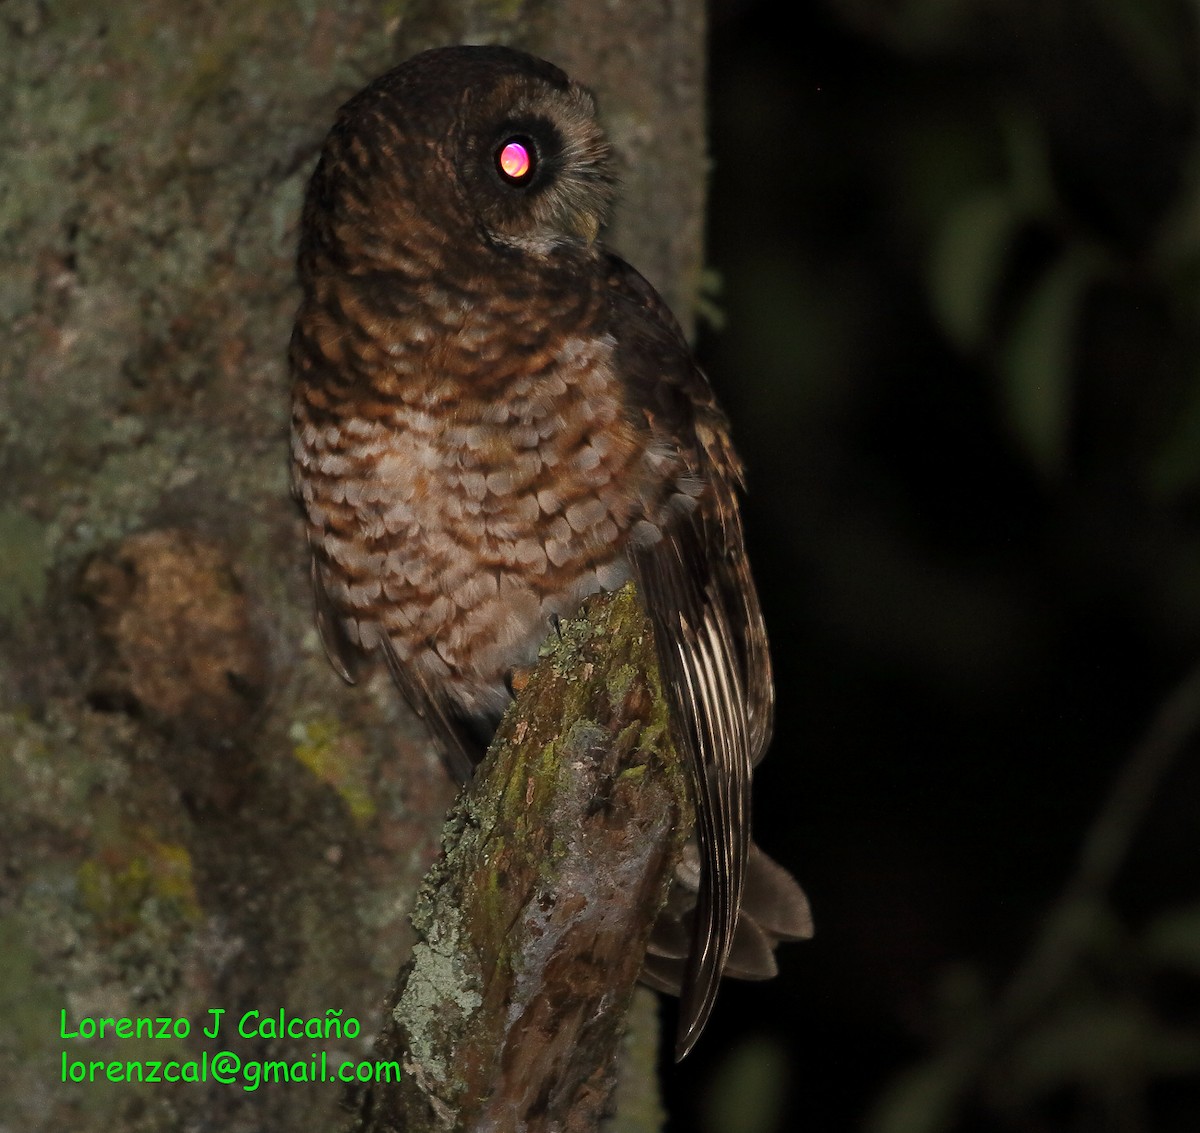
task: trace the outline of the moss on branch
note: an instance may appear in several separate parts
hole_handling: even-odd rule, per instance
[[[621,1035],[648,939],[690,821],[685,774],[671,746],[649,626],[629,585],[618,594],[598,596],[544,648],[542,660],[502,724],[487,758],[449,816],[443,834],[445,853],[426,880],[413,917],[419,940],[396,988],[380,1045],[384,1055],[403,1062],[404,1081],[362,1097],[357,1128],[374,1131],[466,1129],[591,1130],[610,1109]]]

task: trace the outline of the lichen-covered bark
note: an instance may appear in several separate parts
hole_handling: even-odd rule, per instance
[[[348,690],[329,671],[312,626],[300,522],[288,497],[286,344],[296,300],[293,278],[294,231],[304,184],[337,105],[376,74],[420,47],[456,38],[515,42],[565,63],[588,62],[618,144],[638,157],[626,174],[630,191],[684,159],[654,140],[700,136],[699,88],[663,61],[699,58],[699,3],[676,8],[634,51],[622,24],[597,8],[571,27],[554,5],[219,3],[215,0],[104,5],[10,0],[0,7],[0,324],[6,329],[0,368],[0,928],[0,1089],[5,1123],[23,1130],[280,1130],[340,1123],[338,1085],[155,1084],[62,1082],[61,1055],[84,1062],[193,1059],[226,1047],[243,1059],[304,1060],[321,1047],[332,1057],[367,1058],[379,1004],[413,941],[407,917],[415,888],[437,853],[437,832],[453,793],[422,729],[381,676]],[[656,232],[696,231],[704,167],[695,146],[688,197],[663,192],[616,230],[627,247],[660,248]],[[362,1021],[363,1035],[327,1043],[236,1034],[240,1014],[283,1009],[301,1018],[336,1010]],[[61,1039],[62,1010],[69,1018],[163,1016],[191,1021],[186,1040]],[[688,295],[697,251],[671,242],[656,278]],[[211,1008],[227,1012],[218,1040],[200,1034]],[[672,108],[670,120],[642,96],[651,89]],[[645,64],[646,88],[630,81],[631,64]]]
[[[407,1073],[397,1088],[376,1090],[362,1100],[362,1130],[563,1130],[592,1131],[612,1108],[619,1044],[645,947],[689,824],[685,774],[671,746],[649,627],[630,585],[618,594],[588,600],[584,617],[565,625],[501,727],[487,759],[455,807],[442,834],[446,854],[426,881],[413,918],[418,937],[412,960],[401,977],[381,1043],[383,1054],[402,1062]]]

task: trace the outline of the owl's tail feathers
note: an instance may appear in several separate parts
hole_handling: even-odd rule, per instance
[[[791,874],[752,843],[749,852],[740,912],[730,953],[722,974],[736,979],[758,980],[773,978],[778,972],[774,951],[781,941],[808,939],[813,935],[813,925],[808,899]],[[655,923],[640,979],[648,986],[677,996],[681,995],[689,951],[693,941],[693,923],[700,882],[699,851],[694,840],[685,848],[664,908]]]

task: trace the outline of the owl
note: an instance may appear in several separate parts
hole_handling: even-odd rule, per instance
[[[682,997],[676,1053],[688,1052],[709,1016],[722,974],[760,979],[775,974],[774,944],[811,934],[807,902],[792,877],[751,843],[751,777],[771,735],[774,696],[766,633],[745,550],[738,498],[744,475],[726,421],[671,312],[644,278],[598,240],[616,190],[613,162],[591,95],[552,64],[508,48],[459,46],[428,51],[389,71],[348,102],[337,116],[307,190],[298,259],[302,298],[291,342],[294,484],[306,518],[318,627],[334,669],[352,682],[364,657],[381,657],[403,696],[427,723],[456,776],[469,777],[510,701],[513,675],[529,667],[556,619],[573,615],[587,595],[633,581],[654,629],[675,740],[689,767],[697,818],[695,837],[649,948],[642,979]]]

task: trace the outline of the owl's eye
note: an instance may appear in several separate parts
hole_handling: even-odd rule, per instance
[[[531,139],[521,136],[506,139],[497,149],[495,157],[497,171],[506,183],[516,186],[523,186],[530,181],[537,167],[537,152]]]

